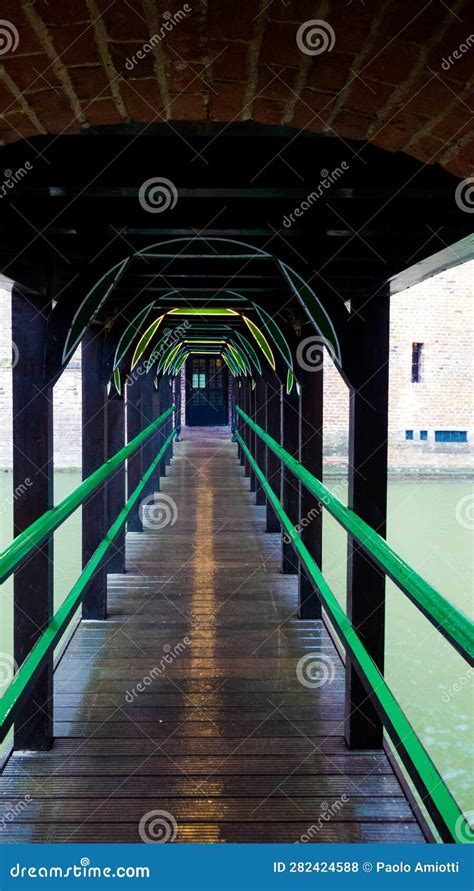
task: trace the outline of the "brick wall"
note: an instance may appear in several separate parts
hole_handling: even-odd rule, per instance
[[[472,260],[392,297],[391,309],[389,459],[392,470],[406,473],[419,470],[465,473],[473,454],[473,428],[472,367],[474,264]],[[55,465],[62,469],[80,466],[81,432],[80,351],[73,358],[55,388],[54,397],[55,429]],[[324,373],[324,443],[327,467],[340,468],[347,459],[349,390],[328,358]],[[12,463],[11,412],[10,323],[9,293],[0,290],[0,413],[2,420],[0,428],[0,468],[10,468]],[[434,430],[467,431],[467,443],[434,443]],[[412,342],[422,343],[419,383],[411,382]],[[413,441],[406,441],[406,430],[413,430]],[[427,431],[427,441],[420,441],[420,430]]]

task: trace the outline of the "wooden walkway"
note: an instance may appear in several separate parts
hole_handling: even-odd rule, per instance
[[[50,753],[14,755],[0,777],[1,817],[14,810],[15,817],[2,820],[0,842],[139,842],[153,834],[191,842],[375,842],[423,842],[423,835],[384,753],[348,752],[343,741],[343,667],[322,624],[296,619],[296,578],[279,574],[279,536],[264,533],[264,508],[257,508],[236,456],[236,446],[212,430],[183,432],[191,438],[175,446],[175,457],[161,488],[174,525],[127,536],[128,574],[109,576],[109,621],[81,623],[55,674],[55,743]]]

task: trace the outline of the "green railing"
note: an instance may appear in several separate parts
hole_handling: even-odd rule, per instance
[[[344,647],[349,654],[369,697],[393,743],[443,841],[456,842],[461,840],[465,819],[459,807],[379,670],[305,545],[295,527],[240,434],[236,432],[236,438],[261,485],[283,528],[291,540],[294,549],[316,587],[321,603]],[[241,408],[237,407],[237,413],[250,428],[261,438],[287,468],[305,485],[339,522],[359,543],[364,550],[409,597],[435,626],[472,665],[473,649],[473,623],[435,590],[400,558],[375,531],[331,494],[323,484],[250,418]]]
[[[71,590],[20,667],[0,702],[0,742],[4,740],[46,663],[47,657],[54,651],[75,612],[81,603],[88,585],[146,486],[176,433],[173,429],[163,442],[160,449],[107,532],[105,537],[94,552]],[[22,564],[34,550],[76,510],[89,496],[108,480],[112,473],[144,443],[173,413],[175,406],[173,405],[85,480],[61,502],[24,530],[0,556],[0,578],[2,582]]]

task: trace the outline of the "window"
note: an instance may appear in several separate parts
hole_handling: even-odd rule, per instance
[[[195,389],[201,388],[205,388],[205,374],[193,373],[192,378],[192,387]]]
[[[405,435],[406,440],[413,440],[413,430],[406,430]]]
[[[427,430],[420,430],[420,440],[423,441],[427,441],[428,439],[428,434]]]
[[[412,342],[412,360],[411,379],[412,383],[416,383],[420,382],[421,378],[421,359],[423,344],[418,342]]]
[[[435,442],[448,442],[467,443],[467,431],[453,431],[439,430],[435,432]]]

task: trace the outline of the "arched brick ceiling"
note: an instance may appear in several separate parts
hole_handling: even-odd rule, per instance
[[[39,134],[76,132],[95,125],[182,120],[223,122],[249,119],[270,124],[283,124],[349,139],[368,141],[388,150],[405,152],[426,163],[438,163],[461,178],[473,172],[474,158],[470,112],[474,47],[470,41],[469,0],[277,0],[170,0],[10,0],[2,0],[0,32],[0,140],[10,142]],[[333,49],[313,56],[299,50],[296,38],[301,23],[314,19],[324,20],[336,37]],[[148,52],[142,46],[167,23],[168,29]],[[128,62],[142,50],[136,65]]]

